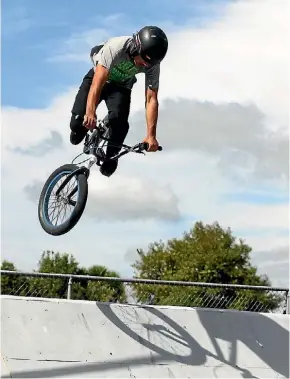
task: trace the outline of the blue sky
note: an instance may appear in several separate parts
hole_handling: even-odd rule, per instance
[[[225,193],[223,196],[224,201],[227,202],[234,202],[238,201],[239,202],[259,204],[281,204],[288,203],[289,199],[289,194],[285,193],[273,193],[270,189],[269,191],[262,192],[264,191],[259,192],[251,191],[247,192]]]
[[[284,48],[279,49],[283,34],[279,33],[281,14],[276,15],[275,5],[256,1],[194,0],[124,1],[98,2],[91,0],[2,0],[2,90],[3,130],[6,146],[3,150],[4,162],[2,166],[3,226],[2,256],[16,263],[19,268],[29,270],[36,267],[41,251],[47,249],[72,252],[83,266],[98,263],[107,265],[127,276],[131,275],[128,258],[137,247],[145,247],[154,240],[178,237],[198,220],[210,223],[219,220],[224,227],[231,226],[235,234],[253,245],[256,254],[276,248],[281,250],[284,258],[287,235],[285,212],[288,202],[288,187],[285,180],[287,143],[280,130],[285,112],[284,101],[285,97],[283,75],[285,65]],[[145,24],[157,24],[171,33],[170,46],[170,57],[162,70],[161,103],[166,99],[172,100],[167,109],[160,111],[161,120],[158,133],[165,148],[162,153],[136,161],[134,157],[126,157],[117,176],[107,182],[94,170],[89,196],[93,208],[95,199],[97,212],[94,217],[85,214],[76,228],[66,235],[59,238],[48,236],[39,227],[36,206],[27,196],[27,186],[33,187],[35,182],[42,184],[54,168],[72,159],[80,151],[68,143],[68,122],[73,96],[84,75],[91,66],[89,55],[91,47],[110,36],[130,35]],[[149,189],[154,201],[153,218],[129,218],[124,221],[116,216],[113,207],[123,209],[127,193],[131,193],[130,205],[136,208],[152,200],[142,188]],[[143,78],[138,79],[134,96],[133,117],[136,127],[131,129],[130,141],[144,137]],[[108,220],[99,220],[99,198],[109,207],[112,199],[117,202],[108,210],[112,218]],[[175,213],[176,198],[180,213],[177,221],[158,214],[168,206]],[[51,147],[41,156],[31,154],[43,149],[43,145]],[[271,124],[273,139],[263,122]],[[178,31],[182,39],[175,38],[173,31]],[[94,236],[83,240],[80,235]],[[179,104],[173,101],[177,99],[184,98]],[[230,155],[224,154],[229,147]]]
[[[185,0],[173,0],[169,2],[164,0],[155,1],[149,0],[145,2],[127,1],[118,2],[114,1],[99,2],[94,0],[53,0],[49,1],[29,0],[2,0],[2,105],[37,108],[46,106],[55,93],[65,90],[68,86],[77,85],[85,70],[89,68],[90,62],[70,62],[68,67],[67,62],[51,61],[51,57],[60,53],[68,40],[92,29],[105,29],[112,35],[130,34],[145,24],[168,24],[172,28],[184,27],[185,23],[199,25],[218,16],[222,11],[227,2],[223,0],[214,0],[205,2],[199,1],[190,2]],[[108,18],[113,15],[119,15],[119,19],[110,22]],[[102,36],[95,40],[96,44],[102,41]],[[88,55],[91,46],[86,46]]]

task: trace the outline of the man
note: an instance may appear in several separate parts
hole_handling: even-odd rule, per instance
[[[88,71],[83,80],[75,99],[72,111],[70,126],[71,131],[70,140],[72,144],[77,145],[83,140],[88,130],[94,127],[96,123],[96,110],[99,103],[104,100],[108,109],[108,117],[112,132],[111,138],[114,143],[119,145],[123,143],[127,135],[129,128],[128,120],[131,100],[131,91],[136,81],[136,74],[145,73],[145,99],[147,130],[147,137],[143,140],[149,144],[149,151],[155,152],[158,148],[158,142],[156,138],[156,130],[158,115],[158,97],[160,65],[168,50],[168,41],[166,35],[158,26],[146,26],[132,36],[124,36],[111,38],[103,44],[95,47],[91,50],[91,57],[94,67]],[[113,175],[118,165],[118,160],[107,161],[105,160],[100,169],[101,173],[106,176]],[[108,145],[106,153],[107,158],[117,154],[121,149]]]

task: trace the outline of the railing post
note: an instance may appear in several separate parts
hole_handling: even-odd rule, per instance
[[[71,299],[71,295],[72,281],[72,277],[69,277],[68,284],[67,295],[67,299]]]

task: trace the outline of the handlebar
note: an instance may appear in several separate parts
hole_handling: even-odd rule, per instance
[[[147,151],[149,147],[149,144],[146,142],[144,142],[140,144],[140,149],[143,150]],[[159,145],[158,147],[158,151],[162,151],[163,150],[162,146]]]

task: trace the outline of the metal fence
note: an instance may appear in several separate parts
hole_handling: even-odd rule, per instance
[[[1,270],[1,295],[50,298],[63,298],[75,300],[84,300],[119,303],[180,306],[225,309],[232,309],[255,312],[289,313],[289,288],[278,288],[274,287],[226,284],[221,284],[193,282],[140,279],[126,279],[114,277],[101,277],[95,276],[49,273],[27,272]]]

